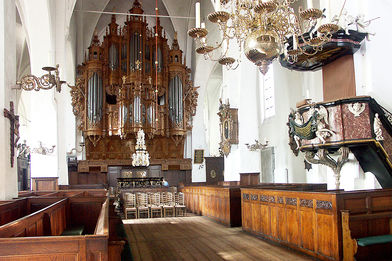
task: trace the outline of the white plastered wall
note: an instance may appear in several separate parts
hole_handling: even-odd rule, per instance
[[[1,109],[5,108],[10,109],[10,101],[14,101],[14,107],[16,107],[15,101],[16,99],[15,92],[11,91],[11,87],[15,85],[16,77],[16,55],[11,55],[16,53],[16,37],[15,33],[16,29],[16,11],[15,2],[11,0],[5,0],[0,2],[0,107]],[[0,200],[8,200],[17,196],[17,181],[16,158],[14,156],[14,166],[12,169],[10,162],[10,121],[1,114],[0,119]]]

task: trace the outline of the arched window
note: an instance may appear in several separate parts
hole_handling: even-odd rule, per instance
[[[266,119],[274,116],[275,114],[275,102],[274,83],[273,72],[273,68],[271,65],[268,71],[265,75],[259,74],[261,75],[260,80],[260,88],[262,91],[262,104],[264,104],[264,119]]]

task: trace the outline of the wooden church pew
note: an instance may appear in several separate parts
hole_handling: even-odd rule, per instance
[[[23,217],[0,227],[0,260],[53,260],[61,259],[62,260],[119,260],[108,257],[109,249],[113,249],[113,244],[119,251],[122,245],[109,243],[109,219],[108,212],[109,206],[107,197],[77,197],[61,198],[65,195],[59,195],[57,199],[51,195],[51,197],[38,197],[29,199],[32,205],[47,204],[55,200],[54,203],[29,215]],[[60,236],[67,227],[85,223],[87,234],[75,236]]]
[[[392,259],[392,248],[390,243],[392,243],[392,211],[383,211],[375,213],[369,213],[353,215],[350,215],[350,211],[346,210],[341,210],[342,225],[343,247],[343,261],[352,261],[356,260],[355,256],[359,251],[359,259],[373,259],[380,255],[384,258],[388,256]]]
[[[352,191],[297,191],[277,190],[271,189],[241,188],[242,226],[243,230],[290,247],[323,260],[343,260],[343,240],[341,210],[349,210],[354,220],[350,225],[353,238],[364,237],[376,235],[385,235],[390,233],[390,222],[388,216],[392,211],[392,189]],[[381,254],[391,254],[392,248],[380,248]],[[374,223],[375,217],[379,218]],[[358,258],[363,253],[358,253]]]
[[[1,226],[15,220],[24,216],[27,214],[27,199],[16,199],[18,200],[3,202],[5,203],[0,204],[0,226]]]

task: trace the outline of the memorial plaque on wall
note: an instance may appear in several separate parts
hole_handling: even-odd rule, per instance
[[[224,181],[224,158],[222,157],[205,157],[206,165],[206,184],[209,185],[217,185],[219,181]]]
[[[202,164],[204,161],[204,150],[194,150],[194,164]]]

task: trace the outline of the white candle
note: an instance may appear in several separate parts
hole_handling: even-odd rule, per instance
[[[310,97],[310,93],[308,88],[306,91],[306,99],[309,99]]]
[[[298,40],[296,35],[294,35],[293,38],[293,49],[296,50],[298,49]]]
[[[205,28],[205,22],[202,22],[201,24],[201,28]]]
[[[313,0],[307,0],[307,8],[309,9],[313,8]]]
[[[216,12],[220,11],[221,5],[220,0],[215,0],[215,10]]]
[[[196,2],[195,7],[196,23],[196,28],[200,28],[200,2]]]

